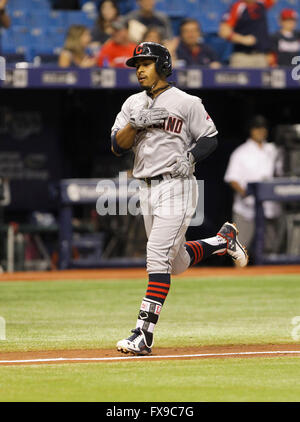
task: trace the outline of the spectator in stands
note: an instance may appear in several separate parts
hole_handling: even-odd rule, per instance
[[[1,27],[5,28],[9,28],[11,23],[10,17],[8,15],[6,11],[7,0],[0,0],[0,29]]]
[[[134,10],[126,15],[125,18],[129,25],[129,30],[130,38],[137,43],[138,43],[142,40],[143,34],[147,28],[155,26],[160,28],[162,32],[162,37],[164,40],[173,38],[172,29],[170,21],[167,15],[161,12],[155,11],[155,0],[137,0],[138,9]]]
[[[92,35],[93,42],[97,42],[103,44],[110,38],[113,32],[112,23],[115,20],[119,17],[119,10],[117,4],[114,0],[105,0],[100,3],[99,10],[99,14],[91,33]]]
[[[125,68],[127,59],[132,56],[134,48],[136,47],[136,44],[131,42],[129,38],[128,29],[128,23],[121,19],[112,22],[113,33],[111,37],[103,46],[100,52],[98,59],[98,65],[101,67],[110,67]]]
[[[149,27],[146,31],[143,36],[142,42],[153,42],[161,44],[163,43],[162,33],[160,29],[156,27]]]
[[[234,43],[233,53],[230,59],[230,65],[233,67],[252,67],[263,68],[268,66],[268,61],[267,54],[270,50],[270,38],[268,33],[267,16],[267,10],[273,6],[277,0],[245,0],[235,2],[231,7],[230,12],[224,15],[222,23],[220,24],[219,35],[223,38]]]
[[[182,21],[180,25],[180,37],[179,44],[176,50],[177,59],[183,62],[185,66],[190,66],[194,65],[203,66],[208,66],[212,68],[217,68],[221,67],[216,52],[209,46],[204,43],[202,35],[200,26],[197,20],[191,18],[187,18]]]
[[[173,64],[174,66],[176,62],[176,56],[175,52],[178,45],[178,43],[177,36],[170,40],[163,40],[162,33],[161,29],[158,27],[149,27],[144,34],[142,40],[140,41],[145,42],[155,42],[164,45],[169,51],[171,55]]]
[[[272,36],[272,52],[270,56],[270,64],[274,66],[274,65],[285,66],[291,66],[293,57],[300,55],[300,31],[296,30],[298,15],[296,11],[292,9],[283,9],[280,14],[280,30]]]
[[[262,116],[255,116],[250,123],[249,132],[249,139],[232,152],[224,178],[224,180],[229,183],[234,192],[233,215],[233,221],[235,221],[240,231],[239,239],[242,244],[249,248],[253,239],[255,228],[255,200],[253,196],[248,194],[247,188],[249,182],[257,182],[269,179],[280,174],[282,165],[278,148],[273,144],[266,141],[268,134],[268,127],[266,119]],[[266,250],[274,250],[276,243],[276,234],[275,229],[281,209],[277,202],[264,201],[264,211],[267,223],[267,229],[265,241]]]
[[[91,42],[91,35],[89,29],[82,25],[72,25],[69,29],[66,38],[63,49],[60,54],[59,59],[59,67],[70,67],[74,66],[84,68],[92,67],[96,65],[97,59],[87,54],[86,50]]]

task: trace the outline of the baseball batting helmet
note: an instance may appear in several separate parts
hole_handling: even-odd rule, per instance
[[[133,57],[127,60],[126,65],[130,67],[135,67],[138,58],[146,58],[155,59],[156,63],[156,70],[158,74],[168,77],[172,74],[172,63],[171,56],[167,48],[158,43],[150,42],[145,42],[138,45],[134,50]]]

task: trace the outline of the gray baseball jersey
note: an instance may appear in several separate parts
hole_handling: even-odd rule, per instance
[[[129,122],[131,111],[146,108],[158,107],[167,109],[169,116],[161,125],[144,129],[137,132],[132,149],[135,154],[133,176],[137,178],[142,178],[151,177],[171,172],[172,168],[176,161],[177,157],[182,156],[200,137],[213,137],[218,133],[212,120],[206,111],[200,98],[195,96],[190,95],[175,87],[171,87],[160,94],[154,99],[147,95],[146,91],[130,96],[124,103],[120,112],[117,116],[114,124],[112,128],[112,134],[125,127]]]

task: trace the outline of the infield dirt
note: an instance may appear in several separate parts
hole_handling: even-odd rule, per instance
[[[68,270],[56,271],[34,272],[26,272],[6,273],[0,274],[0,281],[57,281],[64,280],[87,279],[91,280],[112,279],[136,279],[145,278],[147,275],[145,268],[135,268],[131,269],[125,268],[120,269],[106,269],[84,270]],[[294,265],[292,266],[250,266],[245,268],[221,267],[203,267],[191,268],[179,276],[174,276],[175,278],[186,277],[234,277],[262,275],[287,274],[300,274],[300,265]]]
[[[273,344],[269,345],[234,345],[218,346],[167,348],[155,348],[151,356],[156,360],[181,359],[190,360],[190,359],[227,358],[242,358],[265,357],[292,356],[300,357],[300,344],[284,344],[276,345]],[[90,350],[59,350],[45,351],[23,352],[14,352],[0,353],[0,365],[16,365],[37,364],[82,363],[101,362],[105,363],[115,361],[119,362],[129,355],[122,355],[114,349],[92,349]],[[149,357],[141,357],[141,359],[149,359]],[[130,358],[125,360],[130,363]]]

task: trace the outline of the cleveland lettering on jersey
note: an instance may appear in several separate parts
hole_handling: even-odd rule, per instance
[[[169,116],[168,119],[165,119],[163,124],[150,126],[152,128],[157,128],[162,129],[169,132],[179,134],[181,133],[183,124],[183,120],[180,119],[175,117]]]

